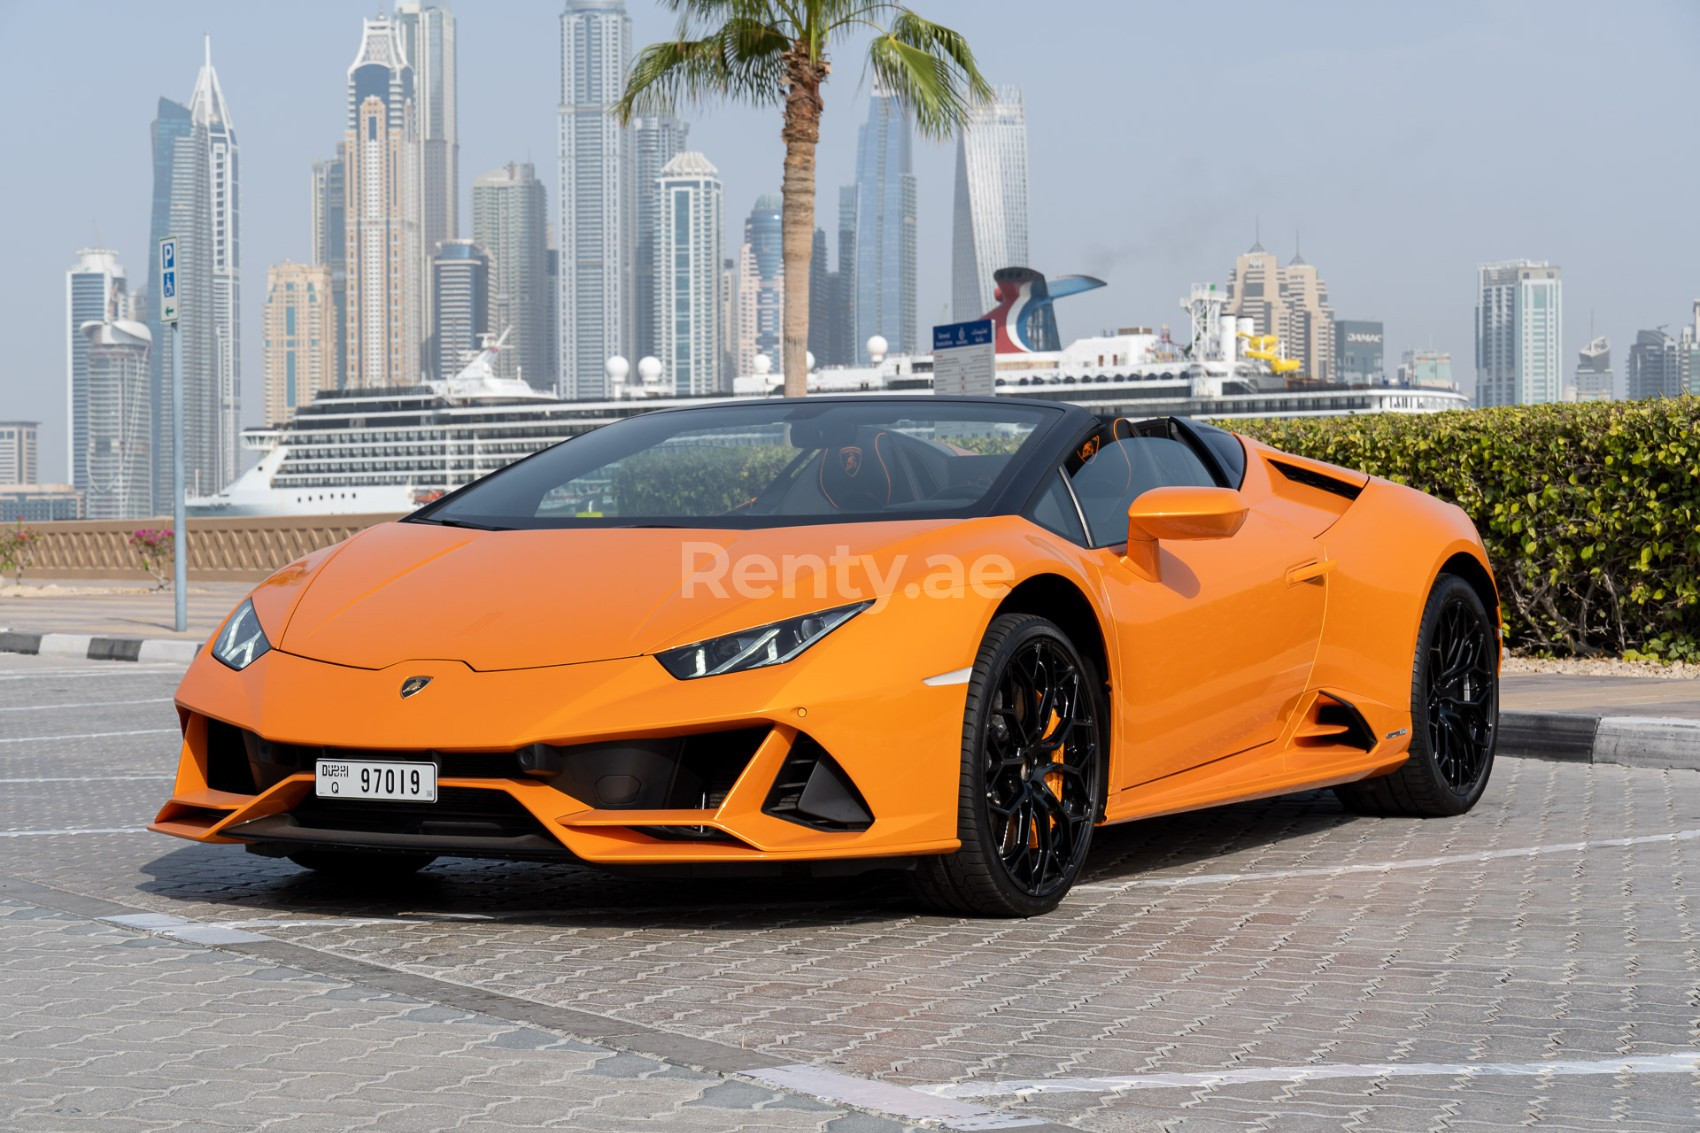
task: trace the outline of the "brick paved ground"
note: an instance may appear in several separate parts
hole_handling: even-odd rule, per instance
[[[683,884],[550,865],[444,861],[388,892],[322,880],[233,847],[195,847],[132,831],[158,803],[174,758],[171,669],[0,657],[0,1010],[0,1058],[28,1058],[22,1075],[0,1071],[0,1126],[90,1128],[92,1114],[170,1118],[204,1097],[230,1101],[231,1120],[300,1112],[298,1127],[450,1125],[461,1117],[523,1125],[550,1104],[579,1107],[566,1127],[615,1129],[633,1105],[659,1116],[650,1127],[738,1127],[755,1101],[771,1127],[858,1130],[875,1118],[809,1100],[849,1074],[892,1090],[866,1107],[902,1115],[906,1099],[943,1098],[1079,1129],[1279,1129],[1700,1128],[1700,775],[1507,759],[1473,815],[1435,822],[1354,819],[1321,794],[1151,821],[1102,833],[1087,882],[1054,915],[1029,922],[973,922],[915,914],[891,880]],[[792,1092],[686,1067],[732,1062],[742,1050]],[[168,914],[189,927],[150,934],[110,926],[111,912]],[[661,1073],[612,1083],[599,1069],[646,1057]],[[232,942],[217,950],[184,942],[212,924]],[[819,1080],[758,1062],[828,1070]]]

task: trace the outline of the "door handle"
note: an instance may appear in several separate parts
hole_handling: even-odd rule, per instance
[[[1335,560],[1320,560],[1292,568],[1287,573],[1286,578],[1289,585],[1295,585],[1306,582],[1320,580],[1334,569],[1336,565]]]

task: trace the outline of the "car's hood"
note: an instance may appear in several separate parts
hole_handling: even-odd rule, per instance
[[[878,595],[898,580],[890,564],[927,558],[947,521],[928,520],[751,530],[591,529],[486,532],[417,523],[381,524],[354,538],[318,570],[291,615],[277,647],[297,656],[362,668],[379,668],[407,660],[454,659],[482,671],[559,665],[632,656]],[[780,584],[788,568],[793,583]]]

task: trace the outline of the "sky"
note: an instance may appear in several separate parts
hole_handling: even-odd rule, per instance
[[[1700,8],[1689,0],[1425,0],[1421,4],[1360,0],[1216,0],[1212,4],[1119,0],[909,0],[923,14],[966,33],[989,80],[1023,88],[1029,129],[1031,264],[1048,274],[1093,273],[1109,285],[1058,305],[1064,340],[1125,325],[1185,325],[1178,303],[1193,282],[1222,282],[1255,235],[1285,262],[1298,244],[1326,281],[1337,317],[1383,320],[1388,371],[1407,347],[1446,349],[1466,390],[1472,386],[1474,276],[1480,262],[1527,257],[1563,266],[1566,373],[1593,331],[1611,336],[1620,392],[1627,348],[1639,328],[1684,324],[1700,291],[1700,210],[1692,207],[1700,156],[1692,142],[1693,62]],[[309,165],[332,152],[344,126],[346,73],[377,0],[119,2],[115,0],[0,0],[0,105],[9,106],[0,214],[9,220],[0,291],[0,420],[41,420],[40,479],[66,477],[66,274],[82,246],[114,247],[136,286],[146,272],[151,171],[149,129],[160,95],[188,102],[207,33],[241,146],[242,392],[245,424],[262,415],[261,310],[267,265],[308,256]],[[462,233],[469,232],[472,177],[513,160],[534,161],[554,203],[559,0],[452,0],[458,23]],[[728,255],[758,194],[778,190],[783,155],[777,110],[723,105],[683,108],[691,145],[718,166],[725,188]],[[917,141],[920,326],[949,315],[954,144]],[[837,188],[853,179],[856,128],[867,113],[865,43],[849,42],[835,55],[819,151],[817,224],[835,229]],[[627,0],[637,46],[671,35],[674,17],[656,0]]]

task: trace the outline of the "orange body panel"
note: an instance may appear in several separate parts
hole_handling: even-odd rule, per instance
[[[1242,523],[1203,522],[1196,533],[1218,537],[1156,540],[1151,548],[1085,548],[1018,517],[872,522],[748,530],[483,531],[387,523],[289,566],[254,590],[255,611],[274,648],[238,673],[201,651],[176,694],[185,731],[176,787],[152,829],[205,842],[256,840],[231,829],[289,812],[312,794],[314,776],[305,768],[250,792],[212,788],[210,720],[282,745],[374,753],[425,752],[495,760],[538,744],[554,748],[763,729],[731,788],[712,805],[634,809],[599,804],[536,776],[442,776],[440,789],[497,791],[512,800],[561,848],[588,862],[650,864],[872,858],[948,852],[958,848],[956,812],[968,667],[1010,587],[1044,577],[1074,588],[1093,612],[1103,644],[1111,712],[1106,822],[1355,780],[1397,768],[1409,743],[1411,662],[1423,603],[1437,571],[1459,553],[1487,568],[1479,539],[1459,509],[1397,485],[1282,455],[1248,439]],[[659,651],[844,603],[847,594],[875,602],[788,664],[693,680],[675,680],[653,656]],[[805,736],[836,759],[875,818],[864,830],[815,829],[764,810],[771,786]],[[718,554],[760,587],[765,562],[789,563],[789,591],[754,600],[689,579]],[[1374,740],[1351,746],[1319,710],[1340,702],[1355,708]],[[665,838],[668,829],[723,832],[715,840]],[[418,696],[397,696],[404,679],[433,678]],[[1316,487],[1331,476],[1359,495]],[[950,576],[943,556],[965,568]]]

